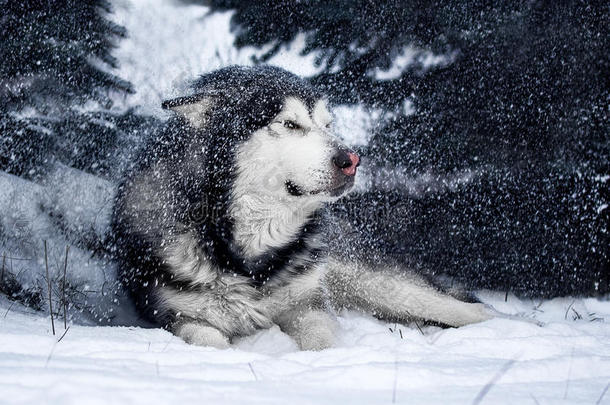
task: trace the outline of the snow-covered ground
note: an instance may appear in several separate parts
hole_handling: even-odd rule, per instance
[[[176,404],[241,403],[313,403],[317,404],[438,403],[504,403],[509,404],[610,403],[610,325],[600,318],[610,319],[610,301],[559,299],[540,303],[509,298],[506,304],[503,295],[487,293],[482,297],[502,311],[522,314],[546,322],[542,327],[526,322],[498,319],[457,329],[444,329],[388,324],[353,312],[340,315],[341,330],[336,347],[318,352],[299,352],[291,338],[275,328],[241,340],[228,350],[190,346],[162,329],[70,325],[64,337],[63,322],[56,320],[57,335],[52,336],[50,318],[0,300],[0,403],[60,404],[169,403]]]

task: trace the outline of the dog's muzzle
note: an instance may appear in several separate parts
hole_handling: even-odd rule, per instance
[[[355,176],[357,167],[360,165],[360,160],[359,156],[350,150],[344,149],[339,149],[338,153],[332,158],[333,164],[343,172],[346,176]]]

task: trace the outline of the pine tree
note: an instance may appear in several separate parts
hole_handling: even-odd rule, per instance
[[[103,0],[38,0],[26,1],[0,0],[0,31],[2,38],[0,46],[0,174],[5,184],[14,180],[3,176],[6,172],[32,181],[15,180],[25,195],[33,195],[27,188],[39,189],[36,183],[48,180],[55,165],[61,164],[109,179],[117,178],[126,168],[130,154],[136,153],[133,146],[157,124],[155,119],[138,115],[131,111],[122,112],[111,109],[113,96],[132,92],[131,84],[110,73],[117,63],[111,53],[117,41],[126,36],[125,30],[107,19],[111,11],[110,2]],[[106,247],[102,238],[94,232],[89,239],[89,228],[81,223],[68,223],[56,206],[40,203],[36,206],[39,223],[26,225],[23,231],[11,225],[12,220],[22,207],[10,204],[14,194],[2,195],[7,190],[0,190],[0,194],[5,200],[3,216],[0,226],[0,249],[9,256],[34,257],[43,239],[50,238],[50,246],[66,241],[74,247],[98,256]],[[0,285],[0,294],[36,309],[43,309],[44,273],[35,261],[23,261],[23,267],[4,269]],[[49,190],[60,194],[66,190]]]
[[[258,61],[263,63],[302,32],[307,37],[304,53],[315,52],[323,72],[310,79],[327,90],[337,103],[361,103],[386,110],[365,153],[370,161],[415,173],[470,173],[473,180],[450,192],[431,192],[420,197],[399,189],[387,191],[387,185],[377,184],[369,194],[358,196],[348,211],[353,223],[372,238],[386,234],[372,244],[401,259],[413,258],[434,273],[447,273],[478,287],[506,288],[523,294],[534,293],[549,295],[610,290],[607,190],[610,149],[610,136],[607,128],[610,94],[608,75],[610,68],[610,7],[607,2],[572,1],[562,2],[545,1],[453,2],[336,0],[315,2],[212,0],[212,10],[236,10],[232,18],[237,47],[273,45]],[[408,206],[407,217],[365,215],[364,210],[382,206],[387,203]],[[413,61],[397,75],[379,75],[391,66],[393,59],[407,51],[413,53]],[[404,110],[405,101],[414,104],[415,114]],[[439,56],[434,64],[428,63],[432,56]]]
[[[0,170],[29,178],[35,178],[43,173],[46,165],[56,161],[97,174],[110,175],[109,171],[116,168],[110,160],[119,144],[129,138],[130,131],[145,131],[146,119],[129,112],[118,115],[109,111],[112,106],[112,95],[133,92],[131,84],[109,72],[118,65],[111,53],[117,41],[126,36],[125,29],[110,21],[106,15],[111,12],[110,2],[103,0],[38,0],[23,2],[9,0],[0,2],[3,12],[0,23],[3,40],[0,46]],[[87,103],[87,109],[80,108]],[[89,109],[95,112],[82,112]]]

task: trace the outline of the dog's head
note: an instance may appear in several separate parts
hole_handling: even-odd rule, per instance
[[[240,146],[237,156],[237,166],[240,174],[252,184],[266,192],[282,196],[300,198],[331,199],[340,196],[350,189],[354,183],[359,157],[351,150],[332,136],[332,118],[324,99],[319,99],[311,106],[298,97],[287,96],[280,112],[272,118],[268,124],[253,133],[252,137]]]
[[[307,82],[284,70],[272,67],[230,67],[205,75],[194,85],[195,95],[166,101],[163,106],[176,112],[193,128],[210,136],[223,136],[224,140],[215,140],[213,144],[232,149],[230,157],[236,170],[236,185],[244,193],[303,200],[333,200],[347,192],[353,185],[360,158],[333,136],[333,119],[323,96]],[[220,131],[212,130],[211,127],[223,129]]]

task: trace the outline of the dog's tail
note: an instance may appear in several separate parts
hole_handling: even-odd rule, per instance
[[[499,314],[485,304],[463,302],[450,295],[440,292],[417,275],[391,268],[384,268],[374,269],[359,263],[347,263],[330,258],[328,265],[325,281],[333,306],[338,309],[354,309],[372,314],[381,319],[396,321],[409,321],[421,319],[455,327],[485,321]]]

